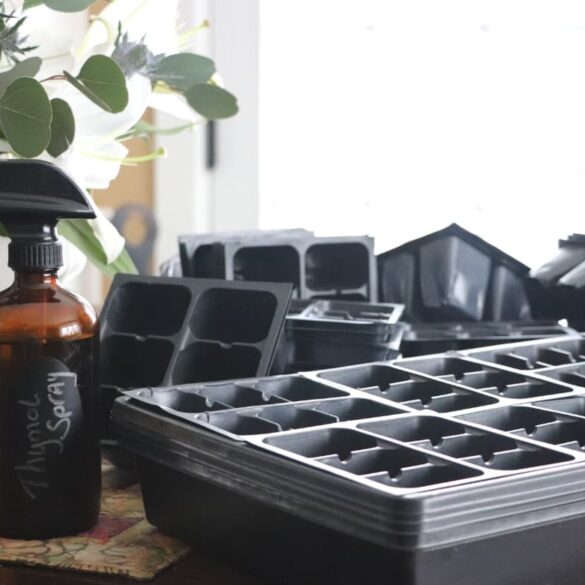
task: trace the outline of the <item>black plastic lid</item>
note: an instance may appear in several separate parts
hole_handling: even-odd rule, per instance
[[[40,242],[36,243],[16,242],[12,241],[9,245],[8,252],[8,264],[11,269],[18,271],[32,271],[30,272],[55,270],[63,265],[63,260],[62,245],[58,242]]]

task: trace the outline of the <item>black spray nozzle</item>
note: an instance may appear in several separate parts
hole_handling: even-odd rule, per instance
[[[60,219],[91,219],[96,217],[88,195],[60,168],[50,163],[36,160],[0,161],[0,220],[12,240],[9,250],[9,265],[15,269],[30,270],[55,269],[62,265],[62,256],[55,232],[55,226]]]

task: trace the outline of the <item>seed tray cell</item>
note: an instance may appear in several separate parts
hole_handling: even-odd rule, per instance
[[[218,244],[227,241],[236,241],[261,238],[265,239],[280,238],[292,238],[301,239],[313,236],[312,232],[302,229],[288,229],[284,230],[250,230],[187,235],[179,237],[179,248],[183,275],[188,277],[209,278],[225,278],[225,262],[223,250]],[[271,282],[280,282],[276,280],[259,278],[258,280],[265,280]]]
[[[217,429],[225,431],[241,439],[247,435],[267,434],[310,427],[315,427],[353,420],[375,418],[404,413],[402,409],[375,401],[358,398],[346,398],[329,400],[318,402],[303,402],[291,404],[282,404],[256,408],[244,408],[226,412],[207,412],[196,417],[196,420]]]
[[[581,396],[576,396],[569,398],[550,400],[539,402],[535,402],[534,405],[539,407],[545,409],[577,416],[585,418],[585,397]]]
[[[319,373],[318,378],[358,390],[374,396],[380,397],[416,410],[426,409],[441,412],[451,412],[496,404],[500,401],[495,397],[462,388],[458,386],[439,380],[418,376],[414,373],[389,366],[376,364],[357,367],[346,368]]]
[[[585,364],[580,363],[544,369],[538,371],[538,375],[542,377],[549,378],[568,384],[582,388],[585,388]]]
[[[418,359],[412,358],[405,360],[398,360],[393,363],[402,368],[421,373],[434,377],[454,379],[457,381],[461,380],[467,373],[483,371],[483,365],[454,355],[439,355],[430,357]]]
[[[359,424],[358,428],[416,446],[425,450],[445,455],[478,466],[501,471],[510,471],[530,469],[574,460],[570,455],[547,449],[503,435],[479,430],[475,427],[433,416],[417,417],[407,416],[385,421]]]
[[[428,489],[440,484],[446,484],[466,482],[482,476],[484,472],[480,469],[455,462],[447,458],[376,437],[352,429],[334,428],[325,430],[315,430],[262,439],[260,443],[278,452],[296,455],[301,461],[349,478],[372,485],[380,484],[386,487],[390,492],[401,493],[405,490]]]
[[[471,358],[520,370],[528,370],[546,368],[571,364],[585,361],[585,340],[579,336],[567,336],[551,340],[543,340],[487,350],[472,350],[462,353]]]
[[[223,271],[224,277],[229,280],[255,280],[293,283],[294,298],[375,302],[377,298],[377,276],[373,251],[373,239],[366,236],[325,238],[305,237],[284,237],[264,238],[260,237],[228,240],[215,244],[215,258],[222,258],[223,265],[217,269],[215,273]]]
[[[151,387],[263,375],[269,372],[290,299],[291,289],[290,284],[254,283],[238,283],[214,280],[116,275],[101,314],[102,372],[104,425],[109,435],[107,416],[114,397],[123,390],[131,388]]]
[[[579,412],[579,404],[570,404],[574,399],[556,400],[535,403],[534,408],[523,406],[504,409],[499,412],[490,410],[480,414],[462,416],[461,418],[474,423],[508,432],[522,438],[527,438],[542,444],[547,444],[581,452],[585,451],[585,419],[565,415],[561,409],[571,410],[573,408]],[[558,403],[559,412],[555,411],[558,406],[553,403]]]
[[[153,388],[146,388],[128,391],[126,395],[149,405],[180,413],[193,414],[226,409],[238,409],[276,404],[295,403],[303,403],[307,401],[346,397],[350,395],[350,391],[339,389],[296,375],[291,376],[273,377],[262,379],[247,379],[230,382],[207,384],[192,384]]]

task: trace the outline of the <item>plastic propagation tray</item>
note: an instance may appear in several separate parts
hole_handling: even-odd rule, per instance
[[[276,232],[253,232],[249,234],[237,234],[224,237],[212,234],[207,237],[180,238],[181,257],[184,275],[207,276],[232,280],[278,282],[289,282],[293,284],[295,299],[336,299],[370,301],[375,302],[377,298],[377,279],[376,264],[373,252],[373,239],[366,236],[317,238],[302,229]]]
[[[166,532],[180,536],[277,583],[351,583],[407,585],[441,585],[467,583],[483,585],[576,585],[582,583],[585,559],[581,553],[585,523],[585,386],[572,384],[585,365],[585,337],[574,336],[263,379],[133,390],[116,402],[113,413],[122,444],[136,453],[148,519]],[[576,378],[563,378],[573,368]]]
[[[366,362],[392,359],[399,355],[404,325],[398,322],[404,309],[403,305],[341,301],[317,300],[319,301],[294,301],[293,312],[289,311],[285,324],[285,332],[281,339],[273,367],[272,373],[286,373],[302,370],[320,369]]]
[[[446,228],[400,246],[377,257],[380,301],[406,304],[405,320],[409,322],[462,321],[510,321],[531,319],[530,308],[524,289],[524,279],[528,274],[528,267],[455,223]]]
[[[528,341],[537,339],[554,337],[565,334],[570,335],[577,333],[574,329],[563,327],[553,322],[548,321],[538,322],[492,322],[420,323],[406,324],[400,348],[403,357],[411,357],[447,351],[474,348],[505,343]]]
[[[103,415],[106,426],[106,436],[110,435],[107,422],[113,401],[123,389],[152,385],[177,384],[265,374],[269,372],[283,324],[291,294],[290,284],[254,283],[236,283],[219,280],[116,275],[101,314],[102,390]]]
[[[532,271],[527,282],[527,291],[533,313],[537,318],[554,319],[567,319],[570,325],[580,330],[585,329],[585,236],[581,234],[573,234],[565,240],[560,240],[558,253],[548,262],[541,267]]]
[[[312,232],[302,229],[295,229],[281,230],[248,230],[187,235],[179,237],[179,247],[182,270],[184,276],[210,278],[225,278],[225,264],[224,255],[221,248],[215,245],[229,241],[263,238],[268,239],[283,237],[300,239],[313,236]]]

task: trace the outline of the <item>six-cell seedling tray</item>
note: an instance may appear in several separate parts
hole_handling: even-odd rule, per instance
[[[374,243],[372,238],[365,236],[318,238],[303,230],[290,230],[281,232],[260,232],[222,237],[217,235],[206,238],[197,236],[180,238],[181,258],[184,276],[207,276],[232,280],[278,282],[292,283],[295,299],[338,299],[376,302],[377,298],[377,280],[376,263],[373,251]]]
[[[585,566],[582,550],[585,524],[585,338],[575,335],[545,340],[284,376],[131,390],[115,404],[113,415],[123,445],[136,453],[148,519],[166,532],[181,536],[278,583],[388,583],[394,585],[434,585],[472,583],[481,585],[580,584]]]
[[[116,275],[101,315],[101,373],[103,414],[107,422],[112,403],[122,390],[135,387],[175,384],[268,374],[270,369],[290,298],[292,288],[287,283],[237,283],[220,280]],[[106,437],[111,434],[106,428]]]

